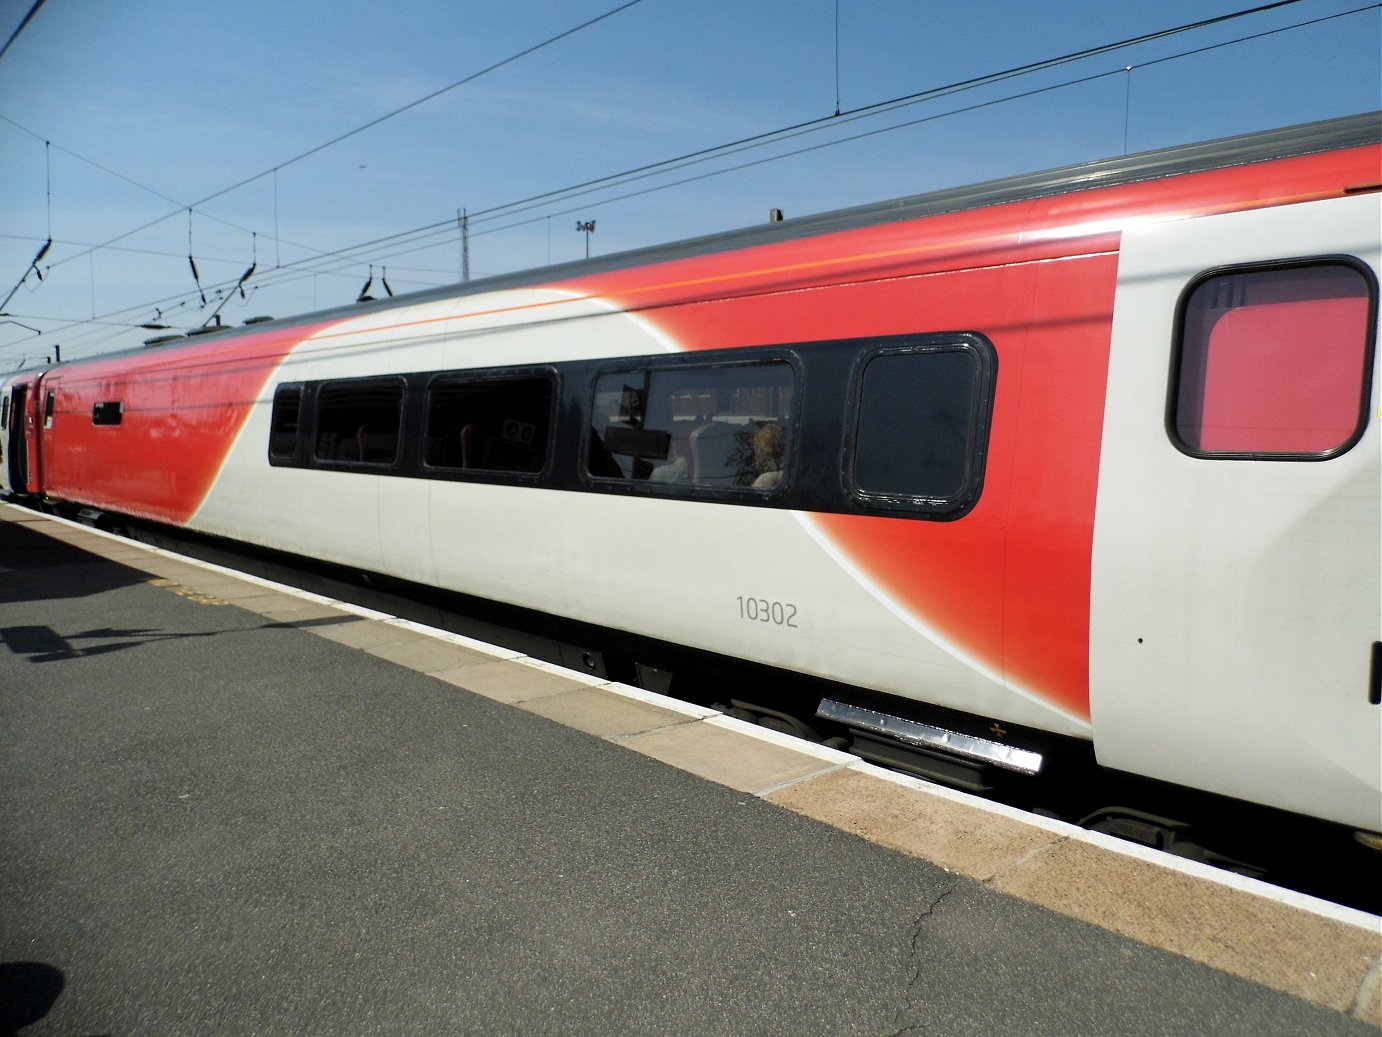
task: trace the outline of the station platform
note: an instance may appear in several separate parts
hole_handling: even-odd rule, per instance
[[[0,1035],[207,1034],[804,1035],[1378,1035],[1382,935],[1380,919],[980,801],[686,704],[591,678],[466,639],[195,562],[9,505],[0,505]]]

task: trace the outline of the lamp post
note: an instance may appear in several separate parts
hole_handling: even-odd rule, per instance
[[[590,237],[594,232],[596,228],[596,220],[582,221],[578,220],[576,224],[577,231],[586,234],[585,256],[588,260],[590,252]]]

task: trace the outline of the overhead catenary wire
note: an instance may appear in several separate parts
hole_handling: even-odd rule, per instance
[[[413,101],[385,113],[258,173],[235,182],[191,203],[187,208],[196,208],[271,175],[430,101],[578,33],[639,4],[645,0],[626,0],[626,2],[580,24],[543,40]],[[173,211],[114,237],[103,243],[98,248],[113,244],[181,214],[183,206]],[[80,257],[79,253],[59,261],[64,263]],[[1300,0],[1280,0],[1280,2],[1300,2]]]
[[[724,144],[706,148],[476,212],[475,217],[481,220],[499,211],[538,202],[553,195],[561,195],[648,172],[696,158],[836,121],[839,117],[851,117],[962,90],[971,89],[1191,31],[1305,2],[1305,0],[1275,0],[1269,3],[1018,66],[936,88],[785,126]],[[191,203],[177,203],[177,209],[92,247],[104,248],[183,213],[184,209],[196,208],[283,169],[481,77],[635,6],[643,0],[631,0],[551,37],[313,147],[252,176],[246,177]],[[52,264],[58,266],[84,255],[78,252]],[[105,170],[136,186],[143,187],[123,175]],[[0,114],[0,118],[16,126],[20,125]],[[175,201],[157,192],[153,192],[168,201]]]
[[[29,127],[0,112],[0,120],[26,135],[44,144],[46,150],[56,151],[144,192],[176,206],[176,211],[170,215],[177,215],[192,208],[199,217],[248,234],[255,234],[255,230],[183,202],[108,166],[59,144],[48,140]],[[111,241],[96,244],[66,242],[82,250],[62,262],[77,258],[89,251],[105,250],[138,252],[143,250],[125,248],[114,242],[133,235],[125,234]],[[313,247],[296,241],[282,242],[310,253],[326,254]],[[48,170],[49,220],[51,234],[51,166]],[[275,208],[275,239],[277,242],[277,212]],[[138,229],[147,229],[151,224]]]
[[[609,204],[661,191],[801,155],[964,114],[969,114],[992,107],[1124,74],[1125,67],[1092,74],[887,126],[706,172],[602,199],[600,204]],[[577,206],[510,222],[474,233],[478,236],[506,231],[552,218],[576,213],[588,207],[588,202]],[[335,274],[347,267],[357,266],[360,260],[352,256],[343,255],[336,257],[323,257],[323,260],[340,264],[336,269],[321,267],[305,268],[298,272],[298,277]],[[420,245],[410,241],[405,248],[400,240],[398,249],[383,253],[371,249],[368,254],[386,259],[437,247],[439,243],[432,241]],[[444,221],[408,233],[423,237],[449,235],[449,231]],[[361,248],[376,246],[389,238],[376,240]]]
[[[384,259],[436,246],[432,244],[404,248],[400,247],[391,252],[379,252],[379,246],[392,242],[400,245],[423,239],[428,235],[435,236],[444,235],[455,226],[454,217],[433,224],[366,242],[285,267],[280,271],[278,283],[288,283],[308,276],[356,276],[341,272],[353,265],[363,263],[365,257]],[[989,106],[1022,96],[1027,96],[1125,72],[1126,66],[1119,66],[1117,70],[1101,72],[1015,95],[1007,96],[952,112],[942,113],[892,127],[887,127],[835,141],[827,142],[781,155],[765,158],[666,184],[642,189],[613,198],[602,200],[601,204],[645,194],[716,175],[824,148],[959,113]],[[999,78],[1013,78],[1009,73],[996,73],[862,107],[846,114],[843,118],[847,121],[894,109],[984,85]],[[1370,4],[1352,10],[1217,43],[1142,62],[1141,68],[1261,37],[1291,30],[1310,24],[1381,6],[1377,4]],[[712,148],[690,153],[661,163],[655,163],[573,186],[565,191],[570,197],[592,185],[609,183],[624,178],[633,179],[657,172],[658,168],[680,162],[691,164],[713,155],[716,150]],[[830,122],[839,123],[838,119],[832,118],[812,121],[733,142],[720,148],[747,150],[752,147],[774,142],[773,138],[784,138],[789,132],[793,137],[813,132],[813,125]],[[484,219],[492,220],[513,214],[516,208],[531,200],[523,199],[487,210]],[[547,218],[543,215],[477,232],[481,234],[496,232]],[[1036,63],[1031,67],[1046,68],[1068,63],[1075,55],[1069,55]],[[1097,48],[1090,48],[1091,52],[1106,53],[1118,49],[1119,44],[1107,44]],[[532,199],[547,199],[561,195],[563,191],[552,191]],[[1164,30],[1152,35],[1159,38],[1174,34],[1176,30]],[[1140,42],[1148,37],[1135,37],[1135,41]],[[1223,21],[1223,16],[1207,21]],[[160,302],[176,300],[178,295]],[[1284,6],[1278,3],[1266,7]],[[110,334],[101,336],[108,341]],[[1202,22],[1190,24],[1200,27]],[[267,279],[263,287],[270,286]],[[1132,45],[1127,40],[1123,45]],[[1180,31],[1188,31],[1188,26]]]
[[[276,248],[278,244],[278,210],[277,175],[279,171],[451,91],[582,31],[643,2],[643,0],[626,0],[626,2],[466,76],[446,86],[384,114],[284,161],[265,171],[230,185],[189,205],[185,205],[120,173],[66,149],[61,150],[119,179],[177,205],[177,209],[157,219],[51,264],[57,267],[85,255],[91,258],[95,251],[111,247],[120,241],[177,215],[186,209],[189,220],[189,248],[187,258],[203,308],[208,302],[191,249],[191,216],[200,206],[269,175],[274,177],[274,224]],[[30,272],[38,272],[37,263],[51,249],[51,173],[49,173],[49,232],[47,241],[5,300],[6,304],[24,283]],[[5,46],[6,50],[45,1],[38,0]],[[51,144],[14,120],[0,113],[0,119],[43,141],[47,152]],[[92,321],[81,321],[76,324],[95,323],[93,267]],[[211,216],[218,221],[251,233],[248,229]],[[311,253],[319,250],[290,243]],[[243,292],[243,278],[237,288]]]
[[[843,113],[840,109],[838,79],[838,4],[836,11],[837,104],[833,115],[800,122],[746,138],[700,150],[476,212],[474,216],[480,223],[504,210],[540,202],[550,197],[635,177],[702,156],[710,156],[739,147],[831,123],[842,117],[853,117],[998,82],[1080,60],[1304,2],[1300,0],[1275,0],[1269,3],[1157,31],[864,106]],[[421,105],[637,5],[643,0],[629,1],[369,121],[252,176],[246,177],[192,203],[183,203],[96,162],[59,146],[59,150],[177,206],[176,210],[90,248],[103,249],[179,214],[185,209],[194,209],[265,177],[275,177],[275,241],[277,237],[277,172]],[[41,140],[39,135],[0,113],[0,119]],[[208,214],[201,214],[249,234],[249,229]],[[78,253],[52,264],[59,266],[84,254]],[[320,250],[296,243],[288,242],[312,253]]]
[[[1271,3],[1089,48],[877,102],[827,116],[822,116],[652,163],[476,212],[476,217],[490,217],[494,213],[591,187],[638,176],[705,156],[709,156],[818,127],[825,128],[843,119],[855,118],[1001,82],[1135,46],[1198,30],[1229,21],[1301,3],[1306,0],[1277,0]],[[1361,10],[1380,5],[1371,3]]]
[[[471,222],[494,224],[473,233],[486,235],[550,217],[550,212],[523,221],[510,219],[523,213],[756,148],[763,147],[854,120],[869,117],[1105,53],[1257,13],[1294,5],[1302,0],[1280,1],[1151,33],[867,105],[842,114],[814,119],[744,138],[477,211],[469,212]],[[331,275],[349,264],[362,264],[365,258],[380,260],[436,246],[430,240],[455,234],[455,218],[449,217],[443,221],[317,255],[260,276],[261,287],[288,283],[306,276]],[[600,200],[604,204],[840,144],[1012,99],[1008,97],[974,106],[803,148],[662,184]],[[1377,3],[1140,63],[1142,67],[1237,43],[1382,6]],[[1014,95],[1026,96],[1113,74],[1105,72]],[[105,315],[109,317],[148,309],[156,303],[144,303]],[[158,303],[172,303],[182,296],[172,296]],[[1125,73],[1128,66],[1119,66],[1118,73]]]
[[[277,175],[278,171],[434,99],[448,92],[528,56],[640,4],[644,0],[626,0],[626,2],[464,77],[444,87],[386,113],[278,164],[270,169],[233,184],[186,206],[179,202],[174,211],[115,237],[85,252],[78,252],[51,265],[58,266],[116,243],[179,214],[186,208],[190,217],[195,208],[266,176],[273,175],[275,188],[275,231],[277,231]],[[4,46],[6,50],[37,12],[45,0],[38,0]],[[204,306],[207,301],[189,248],[188,259]],[[152,190],[118,173],[92,163],[110,174],[146,190]],[[8,303],[28,275],[28,270],[5,299]],[[48,242],[40,251],[38,258],[46,254],[52,243],[50,226]],[[3,119],[27,133],[33,132],[1,114]],[[28,269],[36,270],[37,257]],[[169,202],[174,200],[154,191]],[[93,285],[93,319],[95,314]]]
[[[472,227],[582,196],[805,135],[1014,78],[1020,74],[1057,67],[1084,56],[1108,53],[1121,44],[1107,45],[871,104],[832,117],[812,120],[613,174],[467,214]],[[435,237],[449,242],[456,226],[454,216],[430,224],[343,248],[282,268],[297,275],[331,273],[338,267],[361,263],[364,257],[391,258],[437,245],[416,243]],[[1115,70],[1098,72],[956,110],[871,131],[643,189],[602,199],[600,205],[618,201],[885,133],[926,122],[1125,73],[1128,67],[1121,65]],[[1144,61],[1138,67],[1146,67],[1381,6],[1372,3],[1364,7]],[[575,209],[565,209],[522,220],[505,222],[502,226],[470,231],[475,237],[507,230],[556,215],[570,215]],[[1176,30],[1166,30],[1122,42],[1123,47],[1155,38],[1163,38]],[[1224,20],[1223,16],[1188,25],[1184,30]],[[381,253],[379,248],[394,242],[400,249]]]
[[[23,17],[18,26],[0,49],[0,59],[2,59],[11,46],[18,38],[43,6],[46,0],[35,0],[27,13]]]

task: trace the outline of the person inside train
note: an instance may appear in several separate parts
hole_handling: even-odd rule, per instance
[[[786,431],[780,423],[770,421],[764,423],[753,432],[752,442],[756,466],[759,473],[752,483],[752,488],[762,490],[772,489],[781,482],[787,440]]]

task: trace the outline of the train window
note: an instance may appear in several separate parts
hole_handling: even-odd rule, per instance
[[[712,366],[689,366],[615,372],[601,376],[596,384],[588,466],[591,477],[701,488],[769,492],[782,483],[790,460],[789,428],[796,383],[794,368],[784,360]]]
[[[953,511],[974,499],[981,477],[994,367],[990,346],[975,342],[876,351],[865,359],[860,372],[848,476],[853,492],[868,505],[932,511]]]
[[[398,457],[405,383],[400,379],[389,378],[323,382],[318,390],[315,438],[313,454],[318,462],[381,466],[392,466]]]
[[[1345,261],[1318,262],[1215,272],[1192,285],[1182,302],[1177,362],[1168,425],[1178,446],[1197,456],[1286,459],[1320,459],[1342,453],[1360,436],[1366,417],[1375,299],[1374,282],[1361,269]]]
[[[9,425],[10,403],[10,397],[6,394],[0,401],[0,429],[7,429]]]
[[[532,377],[438,377],[429,386],[424,462],[428,467],[461,471],[530,474],[542,472],[546,466],[550,448],[554,379],[548,375]]]
[[[272,407],[269,446],[270,463],[287,463],[295,457],[300,423],[303,388],[299,385],[283,385],[276,388]]]
[[[46,394],[44,409],[44,430],[50,430],[53,428],[55,413],[55,407],[56,393],[51,391]]]
[[[122,423],[123,415],[123,401],[104,401],[96,403],[93,407],[92,424],[98,426],[117,426]]]

